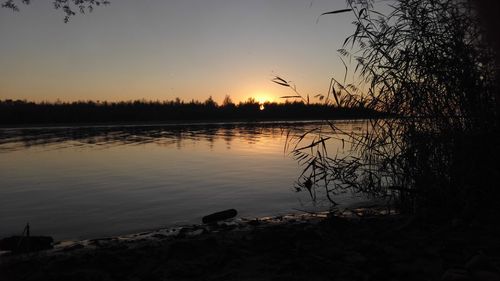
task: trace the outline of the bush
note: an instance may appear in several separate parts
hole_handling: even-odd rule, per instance
[[[365,107],[387,113],[394,118],[370,119],[365,134],[349,134],[354,154],[332,158],[326,157],[320,142],[312,146],[312,151],[296,151],[297,157],[309,156],[300,187],[310,189],[311,180],[316,188],[327,186],[327,196],[344,188],[388,199],[396,204],[401,211],[422,214],[437,211],[445,215],[457,215],[469,216],[484,207],[495,206],[500,194],[497,188],[499,170],[496,164],[499,154],[498,135],[499,135],[496,70],[494,62],[494,50],[487,45],[473,8],[468,1],[448,0],[398,0],[387,15],[374,11],[371,1],[360,1],[348,0],[348,6],[354,17],[355,32],[347,38],[339,52],[347,60],[356,61],[356,72],[361,76],[361,84],[368,85],[368,91],[364,93],[349,91],[354,85],[334,81],[330,95],[335,99],[339,92],[352,96],[352,100],[362,101]],[[328,123],[335,133],[339,130],[334,123]],[[324,13],[332,14],[346,10]]]

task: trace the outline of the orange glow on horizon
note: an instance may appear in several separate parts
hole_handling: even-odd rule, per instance
[[[274,98],[272,98],[270,94],[263,92],[258,92],[253,95],[253,96],[256,101],[261,105],[267,102],[273,102]]]

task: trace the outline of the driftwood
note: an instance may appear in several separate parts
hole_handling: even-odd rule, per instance
[[[237,210],[233,209],[230,209],[226,210],[218,212],[205,216],[202,218],[202,222],[205,224],[213,223],[224,220],[228,219],[233,218],[237,215]]]

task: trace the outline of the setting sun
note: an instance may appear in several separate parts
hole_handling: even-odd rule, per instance
[[[258,103],[262,105],[263,104],[267,102],[272,102],[273,100],[273,99],[269,94],[260,92],[259,93],[255,93],[255,99]]]

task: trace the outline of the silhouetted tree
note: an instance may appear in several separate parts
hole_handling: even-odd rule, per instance
[[[65,13],[64,22],[68,22],[70,18],[78,13],[84,14],[87,12],[92,12],[94,8],[98,6],[110,4],[110,1],[106,0],[52,0],[52,3],[55,9],[61,10]],[[1,6],[5,8],[11,9],[14,11],[20,11],[19,7],[21,4],[28,5],[31,3],[31,0],[3,0]]]
[[[209,97],[204,103],[205,106],[209,108],[213,108],[217,107],[217,103],[213,100],[212,96],[209,96]]]
[[[228,95],[226,95],[223,101],[222,106],[227,107],[234,107],[235,105],[232,100],[230,96]]]

